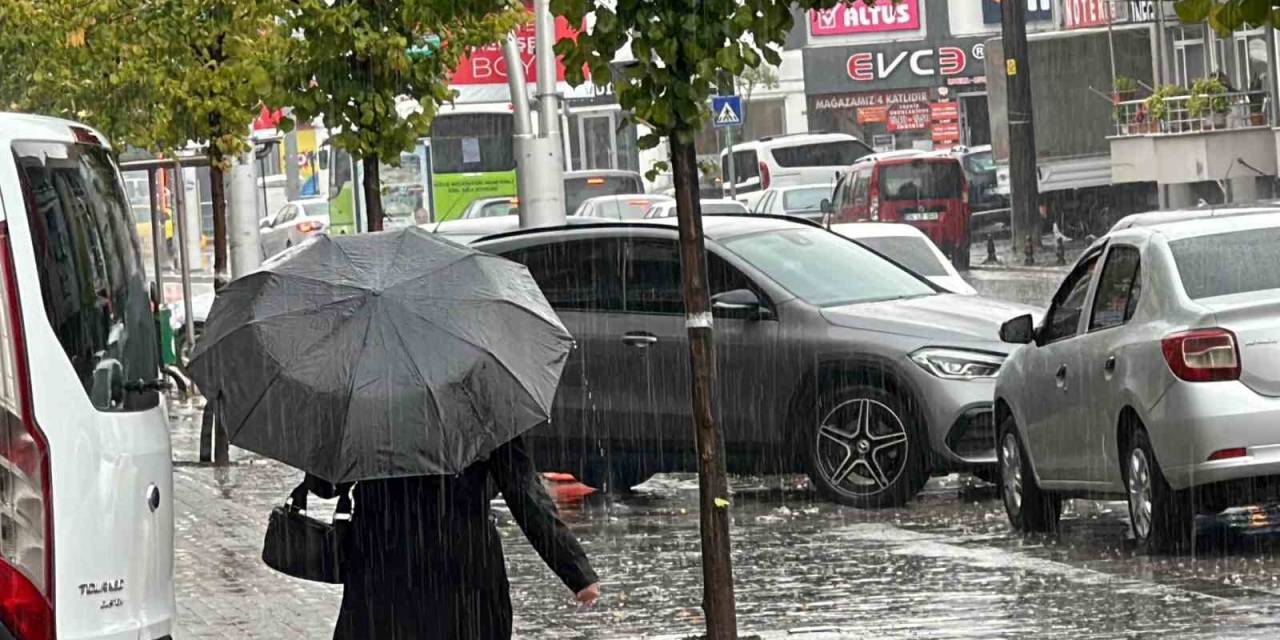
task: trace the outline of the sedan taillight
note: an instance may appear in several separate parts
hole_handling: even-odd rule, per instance
[[[53,553],[51,483],[47,440],[35,423],[32,411],[28,367],[10,245],[6,226],[0,223],[0,383],[0,623],[21,640],[51,640],[56,636],[53,609]]]
[[[759,172],[761,189],[768,189],[771,184],[771,175],[769,167],[765,162],[758,162],[758,168]]]
[[[303,233],[316,232],[323,230],[325,226],[324,223],[317,221],[304,221],[297,223],[296,227],[298,231]]]
[[[1166,336],[1162,341],[1162,352],[1172,372],[1180,379],[1193,382],[1237,380],[1241,375],[1240,359],[1234,334],[1226,329],[1214,328],[1188,331]]]

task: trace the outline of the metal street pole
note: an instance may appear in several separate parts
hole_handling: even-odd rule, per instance
[[[1280,93],[1277,89],[1277,58],[1275,29],[1269,25],[1265,27],[1267,52],[1266,91],[1269,98],[1267,102],[1269,106],[1268,121],[1271,126],[1276,126],[1280,121],[1280,105],[1276,104],[1280,97]]]
[[[238,278],[256,269],[260,262],[258,210],[254,152],[251,148],[236,158],[230,170],[231,193],[228,217],[228,232],[231,278]]]
[[[519,206],[522,214],[522,223],[527,221],[528,226],[555,226],[565,224],[565,196],[563,180],[564,155],[560,129],[561,97],[557,91],[557,65],[554,51],[555,37],[555,20],[550,10],[550,0],[534,0],[535,26],[535,67],[537,71],[537,90],[539,121],[539,133],[531,145],[532,149],[530,166],[538,166],[537,172],[529,178],[531,185],[537,185],[527,201],[522,198]],[[513,68],[508,66],[509,73],[522,68],[522,64]]]
[[[533,213],[534,203],[540,184],[546,180],[544,167],[538,162],[537,145],[527,93],[527,84],[518,47],[514,33],[509,33],[503,44],[502,52],[508,71],[508,82],[513,114],[513,148],[516,164],[517,194],[519,201],[517,210],[521,229],[539,225],[532,224],[532,220],[544,217]],[[540,201],[536,206],[541,207],[545,204]]]
[[[727,167],[724,174],[729,183],[729,190],[731,199],[736,199],[737,192],[736,187],[736,166],[733,149],[734,141],[734,127],[725,127],[725,142]],[[719,95],[732,95],[736,94],[735,79],[728,71],[720,70],[717,81]],[[742,109],[745,113],[745,104]],[[718,114],[712,114],[713,118]]]
[[[1011,217],[1014,248],[1029,239],[1035,247],[1040,245],[1037,170],[1032,108],[1032,101],[1025,19],[1025,2],[1002,2],[1002,46],[1006,65],[1008,118],[1010,150],[1010,184],[1012,213]]]
[[[297,200],[300,196],[300,168],[298,162],[298,150],[297,131],[295,129],[284,135],[285,157],[286,192],[286,201]]]
[[[182,213],[185,201],[185,186],[183,182],[182,169],[179,160],[175,159],[173,163],[173,172],[175,177],[174,200],[173,210],[176,217],[177,248],[178,252],[184,309],[185,336],[184,341],[189,350],[194,347],[195,338],[192,299],[192,292],[190,258],[187,249],[187,242],[188,232],[186,218]]]

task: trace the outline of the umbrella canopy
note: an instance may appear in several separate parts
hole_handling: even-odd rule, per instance
[[[333,482],[456,473],[524,431],[546,421],[572,340],[523,265],[452,243],[413,226],[401,231],[317,238],[268,261],[260,269],[227,285],[217,296],[190,365],[190,373],[211,402],[217,402],[231,442]]]

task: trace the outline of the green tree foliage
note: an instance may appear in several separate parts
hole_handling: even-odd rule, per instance
[[[626,66],[615,80],[615,91],[621,106],[654,132],[639,141],[643,148],[652,148],[660,137],[670,137],[676,142],[690,145],[709,113],[707,103],[715,88],[721,69],[739,77],[766,61],[773,65],[780,65],[780,48],[793,24],[792,6],[804,9],[833,7],[837,0],[803,0],[797,3],[786,0],[619,0],[611,6],[598,5],[592,0],[552,0],[553,12],[576,24],[594,13],[594,24],[574,40],[564,39],[557,44],[557,50],[564,58],[567,81],[577,84],[589,79],[598,85],[606,85],[611,78],[609,64],[620,50],[628,49],[636,63]]]
[[[1180,20],[1185,23],[1196,23],[1207,22],[1220,33],[1225,35],[1245,26],[1256,27],[1265,25],[1280,26],[1280,3],[1272,0],[1179,0],[1173,5]]]
[[[193,144],[204,145],[213,165],[215,270],[226,271],[225,200],[221,195],[221,172],[231,158],[248,148],[247,130],[263,104],[279,104],[278,84],[287,37],[278,18],[286,6],[281,0],[3,0],[0,11],[0,107],[58,116],[85,122],[103,131],[117,149],[135,147],[165,153]]]
[[[394,163],[425,134],[438,105],[453,98],[448,83],[451,71],[467,48],[493,44],[528,17],[521,6],[512,0],[398,0],[297,0],[285,23],[294,36],[288,56],[286,82],[295,116],[303,120],[321,116],[333,132],[332,142],[363,161],[370,230],[381,228],[381,200],[376,191],[378,159]],[[407,114],[397,109],[399,99],[405,96],[418,100],[417,108]],[[408,54],[407,49],[423,50],[425,42],[435,43],[439,42],[430,55]]]

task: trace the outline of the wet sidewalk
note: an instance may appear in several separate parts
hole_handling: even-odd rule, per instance
[[[1126,542],[1124,504],[1073,502],[1060,535],[1023,538],[1010,533],[992,487],[958,475],[932,481],[923,497],[902,510],[862,511],[821,502],[800,478],[734,478],[732,535],[741,632],[769,638],[1212,638],[1273,638],[1280,633],[1280,565],[1272,542],[1249,542],[1203,549],[1194,558],[1149,558]],[[594,609],[580,611],[496,502],[510,572],[518,638],[540,639],[685,638],[702,629],[696,478],[686,475],[659,476],[620,500],[562,492],[564,517],[582,541],[602,579],[603,597]],[[198,412],[193,405],[174,410],[178,628],[174,638],[329,638],[342,589],[292,579],[269,570],[259,559],[268,511],[285,497],[301,474],[234,448],[235,465],[224,470],[192,464],[197,452]]]

